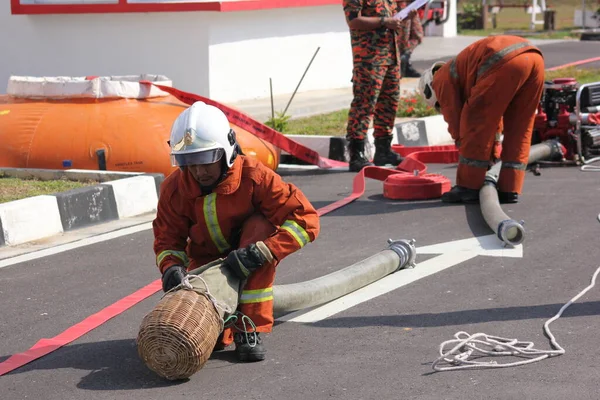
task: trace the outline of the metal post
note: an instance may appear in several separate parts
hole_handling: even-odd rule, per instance
[[[537,4],[537,0],[532,0],[531,11],[531,15],[530,30],[534,31],[535,30],[536,12]]]
[[[320,49],[320,47],[318,47],[312,58],[309,63],[304,72],[289,101],[282,115],[283,116],[284,116],[288,109],[299,87],[305,76],[313,61]]]

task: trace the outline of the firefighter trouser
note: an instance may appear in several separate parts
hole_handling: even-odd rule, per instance
[[[374,128],[373,137],[391,136],[393,128],[400,96],[400,65],[389,65],[375,66],[367,64],[355,64],[353,71],[353,100],[349,111],[347,129],[347,140],[364,139],[366,135],[373,115]]]
[[[540,54],[532,51],[523,53],[506,62],[495,71],[489,73],[476,83],[469,99],[462,110],[459,155],[459,162],[456,181],[457,185],[477,190],[481,188],[492,154],[498,126],[503,122],[504,134],[501,157],[502,165],[498,186],[499,191],[521,193],[528,161],[535,114],[543,91],[544,77],[544,61]]]
[[[256,327],[256,332],[271,332],[274,323],[273,312],[273,293],[272,288],[275,278],[276,262],[266,264],[252,273],[246,282],[240,295],[238,310],[250,318]],[[258,241],[264,240],[273,234],[277,229],[261,214],[255,214],[243,223],[240,241],[239,248],[243,248]],[[232,327],[224,330],[222,342],[226,346],[232,343],[233,339],[233,334],[237,331]],[[240,329],[243,327],[241,320],[237,325]],[[245,329],[252,330],[248,323]]]

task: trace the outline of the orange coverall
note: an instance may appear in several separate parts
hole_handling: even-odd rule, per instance
[[[231,251],[262,240],[274,256],[275,261],[260,268],[250,275],[240,295],[239,310],[253,320],[257,332],[271,332],[273,324],[273,295],[272,288],[275,276],[275,267],[282,259],[316,239],[321,229],[317,212],[302,192],[292,184],[284,182],[280,176],[255,159],[239,155],[226,176],[210,195],[203,195],[199,185],[188,170],[176,170],[166,178],[161,186],[156,218],[153,222],[154,239],[154,249],[157,259],[157,265],[161,273],[173,265],[184,265],[188,271],[225,256]],[[233,339],[233,332],[229,328],[224,334],[222,344],[229,345]]]
[[[449,132],[459,147],[459,162],[456,181],[457,185],[476,190],[481,188],[494,151],[494,144],[499,129],[503,129],[504,137],[501,156],[502,168],[498,183],[498,190],[505,192],[521,193],[530,150],[532,132],[536,110],[542,95],[544,82],[544,61],[541,51],[523,38],[503,35],[484,38],[472,44],[463,50],[452,60],[445,64],[434,74],[432,84],[444,118],[448,125]]]

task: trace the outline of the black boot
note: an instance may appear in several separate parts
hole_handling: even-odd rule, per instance
[[[349,165],[349,170],[352,172],[359,172],[363,168],[367,166],[374,166],[367,158],[364,152],[365,140],[363,139],[351,139],[349,143],[350,160]]]
[[[265,359],[266,351],[259,333],[252,332],[244,333],[236,332],[234,335],[234,340],[236,347],[235,351],[240,361],[247,362],[261,361]]]
[[[498,191],[498,195],[499,203],[502,204],[509,204],[518,203],[518,194],[514,192],[506,192]]]
[[[411,53],[406,53],[401,56],[401,75],[402,77],[411,78],[415,78],[422,77],[420,73],[414,69],[410,62]]]
[[[473,204],[479,202],[479,190],[471,189],[460,186],[454,186],[451,190],[443,194],[441,198],[441,202],[452,203],[462,203]]]
[[[227,346],[224,345],[222,341],[223,339],[224,334],[225,333],[221,332],[213,349],[213,352],[216,352],[224,350]]]
[[[385,137],[379,137],[374,140],[376,149],[373,162],[377,166],[382,166],[388,164],[395,166],[399,165],[403,161],[403,157],[396,153],[391,150],[391,146],[392,136]]]

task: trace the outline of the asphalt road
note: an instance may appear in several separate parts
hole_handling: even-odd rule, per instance
[[[576,41],[576,40],[545,44],[539,46],[543,53],[545,62],[545,67],[550,68],[566,64],[574,61],[595,58],[600,55],[600,42],[596,41]],[[429,67],[436,61],[447,61],[452,57],[445,57],[438,60],[414,60],[412,63],[417,70],[422,71]],[[600,61],[582,65],[580,68],[600,68]]]
[[[550,328],[567,354],[531,365],[504,369],[432,373],[431,362],[437,358],[438,346],[459,331],[477,332],[534,342],[537,349],[551,348],[542,331],[543,323],[586,286],[598,265],[598,176],[572,168],[543,169],[541,176],[528,175],[521,203],[504,208],[512,218],[526,220],[527,235],[522,258],[480,256],[312,324],[278,323],[272,335],[267,335],[268,360],[257,364],[237,364],[231,351],[215,353],[202,371],[184,383],[172,384],[157,377],[138,359],[134,339],[143,316],[158,302],[157,294],[68,345],[1,378],[0,398],[7,399],[175,399],[193,396],[207,399],[250,398],[255,399],[354,398],[477,399],[495,392],[501,398],[591,399],[597,397],[595,360],[597,355],[600,291],[596,288],[572,306]],[[151,247],[151,231],[136,234],[0,269],[0,294],[2,298],[1,355],[23,352],[39,339],[51,337],[157,278]],[[444,205],[437,200],[413,202],[390,201],[382,197],[382,182],[370,181],[364,198],[323,217],[320,239],[283,261],[278,272],[277,285],[315,278],[366,258],[384,248],[386,239],[414,238],[420,246],[491,234],[476,205],[461,206]],[[283,175],[302,189],[318,208],[348,194],[353,174],[345,173]],[[443,165],[430,170],[454,177],[454,165]],[[419,256],[418,263],[432,256]]]
[[[138,357],[135,342],[140,322],[160,298],[156,294],[66,346],[0,378],[0,399],[107,399],[152,400],[196,398],[209,399],[466,399],[597,399],[597,364],[600,317],[600,287],[593,288],[549,327],[566,354],[529,365],[509,368],[434,373],[430,365],[438,356],[439,345],[459,331],[476,332],[534,342],[535,349],[551,349],[542,325],[587,285],[600,262],[598,257],[600,175],[575,168],[546,168],[539,177],[528,173],[521,203],[502,207],[513,219],[525,220],[526,234],[522,257],[479,256],[312,323],[278,322],[273,333],[264,339],[269,353],[264,363],[238,364],[231,350],[214,354],[203,370],[185,382],[171,383],[156,376]],[[145,231],[0,269],[1,322],[0,327],[0,361],[31,347],[39,339],[52,337],[158,278],[153,256],[151,231]],[[349,205],[322,217],[319,239],[281,262],[276,284],[292,283],[319,277],[369,257],[386,247],[386,239],[416,239],[417,247],[493,234],[482,219],[478,206],[444,205],[439,200],[408,202],[383,199],[381,181],[368,181],[366,195]],[[281,172],[285,179],[297,184],[318,208],[349,195],[354,174],[343,172]],[[455,165],[433,165],[429,170],[454,178]],[[436,255],[418,255],[418,264]]]

